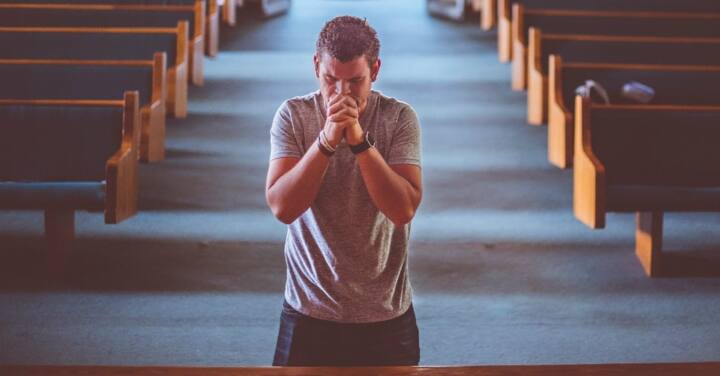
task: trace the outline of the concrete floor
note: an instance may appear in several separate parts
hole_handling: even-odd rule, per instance
[[[424,365],[720,361],[720,216],[713,214],[674,214],[666,216],[666,248],[685,268],[674,278],[647,279],[633,253],[633,216],[609,214],[607,229],[592,232],[574,219],[571,210],[571,172],[552,168],[546,160],[546,129],[525,124],[525,94],[510,91],[510,67],[496,62],[495,34],[482,32],[473,21],[458,25],[426,16],[422,0],[365,1],[295,0],[290,14],[262,22],[243,14],[236,29],[224,30],[220,56],[206,62],[206,86],[191,89],[188,119],[168,122],[168,158],[165,162],[141,167],[141,213],[120,225],[104,225],[98,213],[78,213],[72,277],[63,284],[46,279],[36,264],[43,249],[41,212],[0,212],[0,363],[139,365],[143,364],[270,365],[276,336],[285,275],[282,248],[286,228],[272,217],[264,202],[264,181],[269,151],[269,124],[281,100],[316,89],[311,61],[316,34],[327,19],[344,13],[366,17],[381,35],[383,64],[377,89],[412,103],[422,122],[425,197],[413,224],[410,264]]]

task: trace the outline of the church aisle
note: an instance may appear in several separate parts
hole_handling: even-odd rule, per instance
[[[510,90],[510,67],[497,62],[495,34],[483,32],[474,21],[458,24],[428,17],[422,0],[294,0],[290,14],[264,21],[240,13],[237,28],[223,30],[219,56],[205,61],[205,86],[190,89],[188,119],[167,121],[167,160],[141,167],[140,213],[118,226],[103,225],[100,213],[78,213],[76,251],[70,280],[63,284],[44,280],[35,264],[42,249],[42,213],[0,212],[0,363],[139,365],[143,364],[270,365],[276,339],[285,274],[282,250],[286,226],[274,219],[265,203],[264,184],[269,152],[269,127],[275,110],[285,98],[316,90],[311,57],[318,32],[325,21],[341,13],[366,17],[379,33],[383,63],[376,89],[412,104],[420,116],[423,136],[423,170],[425,195],[412,227],[410,274],[415,290],[423,365],[713,361],[720,352],[720,277],[647,279],[634,255],[633,216],[609,214],[607,230],[592,232],[573,218],[571,206],[571,171],[556,170],[546,160],[546,128],[526,125],[525,94]],[[720,262],[719,214],[673,215],[666,216],[666,247]]]

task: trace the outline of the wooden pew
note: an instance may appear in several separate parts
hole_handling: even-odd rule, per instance
[[[237,9],[239,6],[235,0],[224,0],[224,4],[222,6],[222,18],[224,22],[230,26],[235,26],[237,22]]]
[[[488,31],[492,29],[496,26],[497,22],[497,0],[483,0],[481,8],[481,29]]]
[[[204,3],[206,0],[0,0],[0,3],[17,4],[29,3],[38,4],[83,4],[106,5],[127,5],[132,4],[136,5],[173,6],[190,6],[201,7],[202,5],[197,3]],[[217,53],[217,48],[219,44],[219,13],[218,0],[208,0],[205,6],[206,11],[205,18],[206,29],[204,34],[205,38],[204,42],[205,46],[205,51],[208,56],[215,56]],[[231,19],[233,26],[235,21],[235,15],[234,11],[225,10],[228,13],[223,15],[224,20],[227,16],[228,23]]]
[[[535,9],[525,10],[522,4],[515,3],[513,7],[512,34],[512,89],[517,90],[523,90],[527,88],[527,45],[529,28],[533,27],[549,34],[613,35],[634,36],[679,37],[720,37],[720,13],[639,12],[631,11],[598,11]]]
[[[416,375],[431,376],[554,376],[562,375],[585,376],[706,376],[720,374],[720,362],[698,362],[694,363],[605,364],[535,365],[431,366],[414,367],[410,366],[366,367],[214,367],[192,366],[82,366],[0,365],[0,374],[11,376],[67,376],[72,375],[97,376],[142,376],[146,375],[191,376],[296,376],[304,375],[323,376],[362,376],[373,375],[412,376]]]
[[[720,65],[713,66],[597,63],[578,62],[565,64],[560,56],[551,55],[549,59],[548,126],[548,159],[552,164],[561,168],[568,168],[572,165],[574,133],[575,88],[589,79],[596,81],[607,90],[611,103],[617,104],[628,103],[620,96],[622,85],[630,81],[638,81],[655,89],[655,95],[651,103],[655,105],[720,105]]]
[[[135,215],[137,211],[138,183],[138,153],[137,134],[140,130],[139,93],[126,91],[123,100],[32,100],[0,99],[0,210],[44,210],[45,236],[49,246],[46,261],[51,271],[62,272],[71,249],[71,244],[75,236],[74,216],[76,210],[104,211],[105,223],[112,224],[118,223]],[[0,371],[4,376],[14,371]]]
[[[662,262],[662,217],[664,212],[720,212],[720,148],[716,147],[720,136],[720,106],[624,105],[597,105],[577,96],[575,108],[575,146],[573,176],[573,208],[576,218],[592,229],[604,228],[606,212],[636,212],[636,254],[648,276],[658,276],[669,272],[671,267]]]
[[[547,118],[548,94],[548,57],[552,54],[561,56],[565,62],[581,62],[678,65],[720,65],[720,38],[639,37],[560,34],[545,34],[531,27],[528,57],[528,123],[535,125],[542,124]]]
[[[188,21],[190,28],[188,59],[189,79],[193,84],[201,86],[204,80],[203,73],[205,12],[203,0],[193,6],[181,5],[138,5],[134,4],[124,5],[102,4],[0,4],[0,26],[13,27],[145,27],[176,27],[179,21]]]
[[[0,99],[79,100],[90,99],[111,100],[120,96],[127,90],[137,90],[139,94],[139,102],[141,118],[141,131],[137,133],[141,161],[152,162],[163,160],[165,156],[165,89],[166,85],[165,66],[165,53],[157,53],[154,60],[128,61],[56,60],[34,60],[0,59],[0,79],[3,83],[0,87]]]
[[[185,118],[187,114],[187,75],[188,71],[187,52],[187,21],[179,21],[177,28],[86,28],[32,27],[0,27],[0,45],[13,45],[13,49],[0,49],[0,59],[56,59],[77,60],[81,59],[96,60],[149,60],[158,50],[167,54],[167,84],[166,111],[177,118]]]
[[[512,31],[513,27],[512,8],[514,4],[521,4],[527,9],[551,9],[605,11],[609,10],[622,11],[675,12],[720,12],[720,2],[713,0],[700,0],[688,1],[666,0],[584,0],[580,1],[576,0],[497,0],[498,50],[500,62],[509,62],[513,58],[512,41]]]

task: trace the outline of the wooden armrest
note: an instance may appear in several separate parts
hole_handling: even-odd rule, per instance
[[[573,210],[577,219],[593,229],[604,228],[605,224],[606,204],[606,177],[605,168],[601,161],[596,157],[592,149],[590,125],[590,102],[578,95],[575,100],[575,128],[573,186]]]
[[[138,160],[140,125],[139,95],[137,91],[125,92],[124,99],[123,137],[120,149],[107,161],[106,166],[107,186],[106,199],[105,223],[115,224],[134,215],[137,211],[138,181]]]

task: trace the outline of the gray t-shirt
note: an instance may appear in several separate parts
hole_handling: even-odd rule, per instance
[[[294,309],[313,318],[349,323],[362,323],[388,320],[404,314],[411,302],[412,291],[408,276],[407,255],[410,225],[397,226],[375,207],[367,191],[355,158],[344,141],[332,157],[317,196],[309,209],[289,225],[285,245],[285,256],[287,267],[285,298]],[[362,129],[370,131],[376,141],[375,147],[389,164],[412,164],[420,166],[420,130],[416,112],[407,104],[372,90],[365,110],[359,118]],[[302,157],[315,141],[325,122],[324,104],[320,91],[285,101],[275,115],[271,130],[271,160],[283,157]]]

